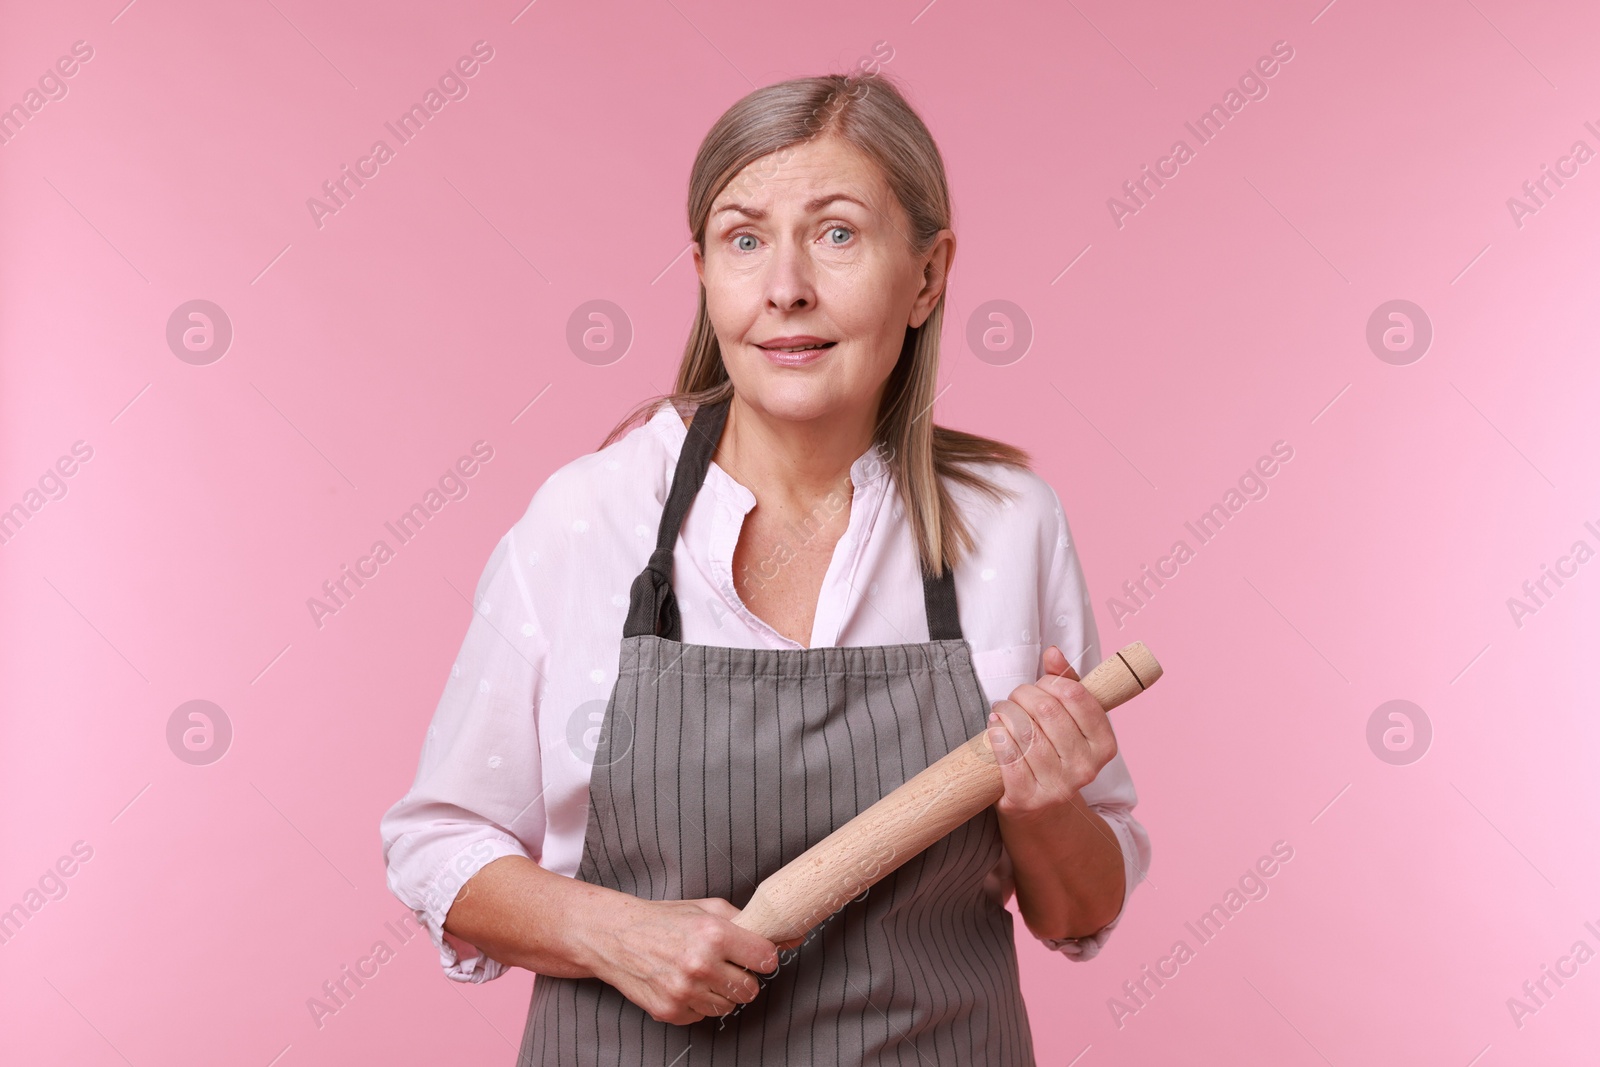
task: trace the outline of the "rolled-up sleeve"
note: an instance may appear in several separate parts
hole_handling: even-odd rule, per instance
[[[484,865],[508,854],[539,860],[547,818],[541,799],[542,764],[536,713],[549,643],[534,612],[514,527],[495,546],[476,588],[470,624],[428,728],[412,788],[381,817],[380,833],[388,887],[428,929],[448,978],[475,983],[497,978],[506,968],[444,932],[444,922],[462,886]]]
[[[1041,524],[1045,539],[1041,558],[1051,562],[1041,569],[1041,649],[1056,643],[1081,675],[1098,664],[1102,657],[1094,616],[1084,576],[1065,514],[1056,498],[1054,522]],[[1078,961],[1089,961],[1099,952],[1126,913],[1128,901],[1138,883],[1143,880],[1151,862],[1151,845],[1148,833],[1133,813],[1138,800],[1134,782],[1120,750],[1080,792],[1087,805],[1104,819],[1121,849],[1125,873],[1125,889],[1122,907],[1114,920],[1093,934],[1075,938],[1039,940],[1048,947]]]

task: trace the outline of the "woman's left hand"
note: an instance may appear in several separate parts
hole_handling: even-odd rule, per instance
[[[1043,656],[1044,676],[1035,683],[1018,686],[1007,698],[994,703],[988,723],[988,739],[999,763],[1005,792],[996,806],[1000,815],[1022,822],[1072,803],[1080,792],[1117,753],[1116,740],[1105,710],[1083,685],[1060,649],[1052,644]]]

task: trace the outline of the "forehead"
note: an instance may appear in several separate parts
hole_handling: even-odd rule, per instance
[[[848,193],[870,204],[881,203],[888,190],[887,182],[876,162],[849,142],[836,137],[827,137],[789,146],[752,161],[733,178],[713,202],[712,212],[734,203],[766,210],[785,205],[797,208],[823,193]]]

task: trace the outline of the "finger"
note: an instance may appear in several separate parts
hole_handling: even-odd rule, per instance
[[[778,948],[772,941],[730,922],[725,933],[724,958],[748,971],[770,972],[778,965]]]
[[[690,1005],[691,1009],[705,1017],[719,1017],[727,1015],[739,1006],[729,999],[711,991],[708,991]]]
[[[700,898],[687,901],[705,911],[718,917],[731,921],[740,914],[740,910],[725,899],[713,897],[711,898]]]
[[[1050,766],[1052,761],[1065,758],[1075,745],[1083,743],[1071,718],[1054,694],[1038,684],[1024,684],[1015,688],[1006,702],[1016,708],[1012,718],[1013,732],[1024,747],[1024,752],[1042,770]]]
[[[1114,736],[1108,715],[1095,697],[1080,682],[1063,678],[1047,677],[1040,679],[1038,686],[1055,697],[1085,740],[1099,750],[1114,743]]]
[[[726,925],[722,930],[724,959],[749,971],[770,972],[777,966],[779,946],[758,934],[737,925],[734,921],[742,912],[727,900],[719,898],[703,898],[689,902],[725,921]]]
[[[1064,677],[1079,681],[1079,675],[1060,648],[1053,644],[1046,650],[1042,662],[1042,670],[1045,675]]]
[[[1009,699],[1030,714],[1042,738],[1029,755],[1041,788],[1040,797],[1059,795],[1063,789],[1074,791],[1091,781],[1116,753],[1116,743],[1105,711],[1081,683],[1061,677],[1045,677],[1038,684],[1018,686]],[[1012,801],[1019,804],[1026,803],[1022,797],[1013,794]],[[1042,751],[1048,747],[1052,750],[1048,759]]]
[[[1031,711],[1018,696],[1028,698],[1027,690],[1033,688],[1029,686],[1017,686],[1006,699],[994,702],[991,706],[991,717],[998,712],[1023,756],[1030,755],[1035,747],[1043,740]],[[1032,698],[1037,703],[1037,695]]]
[[[740,1003],[747,1003],[754,1000],[759,994],[762,987],[760,980],[748,971],[729,965],[724,965],[716,979],[709,984],[712,991],[733,1002]]]
[[[1013,729],[1014,715],[1020,713],[1022,718],[1027,717],[1016,704],[1003,700],[995,703],[988,722],[987,736],[999,767],[1004,788],[1004,797],[1015,803],[1025,803],[1035,795],[1039,788],[1037,775]]]

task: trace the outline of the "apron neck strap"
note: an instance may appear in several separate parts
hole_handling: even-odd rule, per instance
[[[643,571],[637,577],[631,589],[629,610],[623,637],[654,635],[681,643],[681,619],[671,583],[674,550],[682,524],[704,482],[731,407],[731,396],[699,407],[691,419],[659,525],[656,547]],[[947,563],[940,577],[934,578],[923,568],[922,575],[930,640],[960,639],[962,635],[958,615],[952,570]]]
[[[922,572],[925,607],[929,632],[931,641],[961,639],[962,635],[957,606],[952,569],[946,562],[941,576],[936,578],[930,575],[924,567]]]

